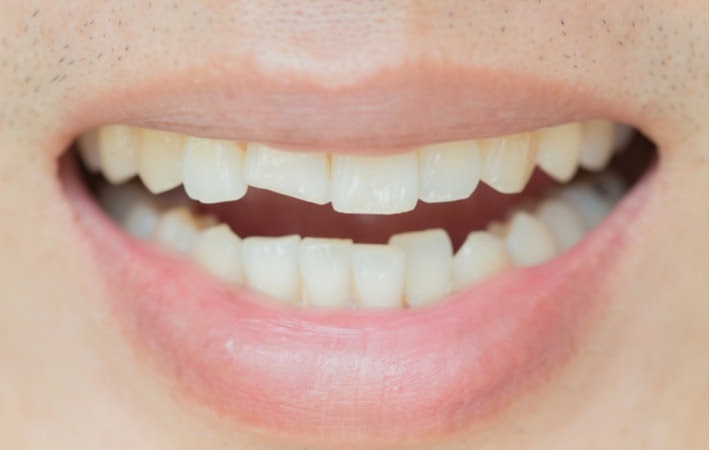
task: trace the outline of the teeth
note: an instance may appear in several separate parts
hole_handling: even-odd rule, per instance
[[[634,129],[628,125],[620,124],[616,124],[615,127],[614,150],[618,152],[619,151],[624,149],[628,145],[632,138],[634,134]]]
[[[178,207],[163,214],[158,221],[155,231],[154,239],[163,246],[178,253],[187,254],[191,254],[197,234],[199,225],[188,208],[184,207]]]
[[[139,158],[138,172],[141,179],[146,187],[153,193],[161,193],[177,187],[182,183],[183,163],[183,154],[184,136],[173,133],[151,130],[142,130],[142,146]]]
[[[367,308],[402,308],[405,282],[406,259],[404,251],[400,248],[388,245],[366,244],[354,244],[352,250],[352,264],[354,288],[358,305]]]
[[[593,187],[585,183],[579,183],[565,187],[560,192],[560,196],[578,211],[588,228],[592,228],[599,224],[611,209],[612,204],[600,196]]]
[[[479,181],[480,175],[480,154],[476,141],[460,141],[433,145],[420,148],[418,152],[420,184],[419,189],[419,198],[423,201],[431,203],[451,201],[468,198],[474,191]]]
[[[454,284],[457,289],[461,289],[487,277],[494,275],[504,270],[512,265],[505,243],[498,237],[488,232],[482,231],[475,231],[470,233],[462,246],[455,255],[453,262],[453,268]]]
[[[93,173],[99,172],[102,167],[99,150],[99,133],[95,130],[81,136],[78,141],[78,151],[83,163],[88,170]]]
[[[515,135],[488,139],[479,141],[482,151],[483,169],[481,175],[481,179],[490,186],[502,193],[517,193],[523,190],[529,179],[535,167],[536,153],[535,144],[532,133],[523,133]]]
[[[154,234],[157,227],[160,216],[160,210],[152,201],[137,201],[128,208],[125,218],[122,222],[122,226],[130,235],[142,240],[150,240]]]
[[[297,234],[278,238],[252,237],[244,239],[242,244],[243,260],[243,266],[247,284],[252,289],[286,303],[295,303],[298,299],[300,294],[299,257],[299,250],[300,238]]]
[[[214,203],[237,200],[243,197],[248,189],[244,179],[242,169],[244,161],[244,150],[234,142],[196,138],[191,138],[186,139],[184,154],[183,181],[185,190],[188,196],[203,203]]]
[[[327,204],[330,200],[330,172],[327,154],[317,153],[300,153],[277,150],[262,144],[250,143],[247,147],[245,166],[245,177],[249,185],[318,204]]]
[[[540,204],[535,215],[549,228],[556,239],[558,246],[561,250],[566,250],[570,248],[580,240],[585,233],[587,228],[583,219],[577,211],[562,200],[556,199],[548,199]]]
[[[103,173],[107,180],[115,184],[121,183],[131,178],[137,174],[138,170],[138,150],[140,147],[140,138],[135,129],[131,127],[118,125],[102,127],[98,132],[98,138],[100,159]]]
[[[393,214],[413,210],[416,204],[418,195],[418,164],[416,151],[405,154],[375,157],[346,155],[336,154],[332,155],[332,175],[331,186],[332,206],[337,211],[345,213],[378,214]]]
[[[529,266],[538,264],[555,256],[556,252],[556,245],[555,238],[549,228],[543,223],[531,215],[525,212],[519,212],[514,214],[510,222],[506,239],[506,243],[514,265],[519,266]]]
[[[305,238],[300,245],[299,258],[302,281],[303,299],[305,304],[310,306],[332,308],[342,308],[350,306],[352,277],[351,262],[353,244],[351,240],[312,238]]]
[[[559,181],[564,182],[569,181],[574,175],[577,169],[581,149],[582,127],[580,123],[571,123],[564,125],[542,129],[536,132],[537,138],[537,162],[539,167],[549,175]]]
[[[452,273],[453,251],[451,242],[447,232],[441,229],[405,233],[393,235],[389,241],[389,245],[401,248],[404,252],[406,257],[406,268],[405,295],[408,306],[420,306],[432,303],[440,298],[450,294],[452,286]]]
[[[580,156],[580,166],[589,170],[599,170],[604,168],[610,160],[613,152],[615,137],[615,126],[612,122],[601,120],[592,120],[583,124],[582,142]]]
[[[213,226],[202,231],[197,238],[195,244],[194,256],[197,262],[207,271],[217,277],[231,284],[239,285],[243,283],[242,264],[241,239],[231,231],[227,225],[222,224]]]

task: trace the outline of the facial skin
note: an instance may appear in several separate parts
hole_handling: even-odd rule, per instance
[[[95,124],[127,122],[207,130],[225,111],[179,111],[167,118],[132,106],[138,98],[176,90],[186,78],[200,85],[248,72],[267,81],[292,77],[323,91],[398,82],[396,67],[425,61],[426,73],[475,70],[482,77],[512,77],[518,73],[592,94],[616,111],[614,119],[633,124],[658,145],[660,159],[649,194],[634,224],[634,239],[615,256],[612,274],[598,289],[607,297],[608,306],[576,344],[573,357],[519,398],[458,432],[421,443],[424,449],[590,448],[702,448],[707,446],[707,136],[707,2],[685,1],[671,7],[664,1],[440,2],[222,2],[56,2],[39,0],[29,5],[7,1],[0,3],[0,217],[0,435],[6,448],[167,448],[303,448],[300,441],[253,430],[186,395],[125,337],[111,310],[110,301],[58,181],[56,160],[72,139]],[[259,126],[269,127],[268,113],[245,133],[259,137]],[[356,123],[335,140],[359,133]],[[315,120],[330,114],[325,110],[311,112]],[[314,133],[296,144],[308,144],[318,136]],[[240,112],[230,111],[225,117],[238,118]]]

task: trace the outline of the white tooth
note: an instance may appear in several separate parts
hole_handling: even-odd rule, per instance
[[[517,266],[529,266],[537,264],[547,260],[555,256],[556,252],[556,243],[555,238],[549,228],[543,223],[528,213],[524,212],[516,212],[511,219],[506,240],[506,244],[513,263]]]
[[[235,234],[231,230],[226,224],[219,224],[206,229],[200,232],[196,240],[194,254],[196,261],[207,271],[217,277],[227,282],[236,285],[243,284],[242,266],[241,239]]]
[[[289,152],[276,149],[257,143],[249,143],[247,147],[244,172],[246,181],[249,185],[318,204],[327,204],[330,200],[330,173],[328,155],[321,153]]]
[[[453,248],[447,232],[441,229],[411,232],[393,235],[389,241],[389,245],[398,247],[404,250],[406,258],[406,272],[405,291],[406,303],[410,306],[420,306],[432,303],[450,293],[452,286],[452,276]]]
[[[198,226],[192,212],[187,207],[178,207],[164,213],[159,219],[154,236],[154,240],[167,248],[180,253],[191,254],[198,231]]]
[[[537,140],[537,162],[539,167],[546,173],[558,181],[565,182],[570,180],[574,175],[577,169],[581,149],[582,127],[581,123],[570,123],[564,125],[541,129],[535,133]]]
[[[81,136],[78,141],[78,151],[84,165],[89,172],[95,173],[101,171],[101,162],[99,148],[99,138],[98,131],[94,130]]]
[[[418,195],[418,163],[416,151],[410,153],[387,156],[358,156],[338,154],[332,155],[331,193],[333,208],[337,211],[345,213],[384,214],[393,214],[413,210],[416,204]]]
[[[151,200],[143,200],[136,202],[129,207],[127,211],[126,216],[122,222],[122,227],[131,235],[142,240],[150,240],[155,232],[161,213],[158,207]]]
[[[353,281],[358,306],[369,308],[399,308],[403,306],[402,300],[405,281],[405,255],[402,249],[394,246],[373,244],[354,244],[352,250],[352,259]]]
[[[481,174],[481,179],[490,186],[502,193],[516,193],[522,191],[526,185],[535,167],[536,153],[533,133],[523,133],[509,136],[479,140],[481,151],[483,168]]]
[[[237,200],[243,197],[248,189],[243,175],[244,151],[237,143],[232,141],[206,139],[191,137],[186,139],[184,149],[183,182],[186,193],[190,198],[205,203],[214,203]]]
[[[539,205],[535,215],[549,228],[555,237],[559,247],[562,251],[570,248],[575,244],[584,236],[586,229],[586,225],[583,219],[579,213],[565,202],[558,199],[548,199]]]
[[[616,153],[624,149],[628,145],[632,138],[634,134],[634,129],[627,125],[617,123],[615,126],[614,149]]]
[[[242,246],[243,268],[247,284],[253,290],[264,294],[286,303],[296,303],[300,293],[298,253],[301,236],[291,235],[277,238],[257,237],[250,237],[243,240]]]
[[[604,168],[611,158],[613,152],[615,135],[615,127],[614,123],[604,120],[590,120],[583,124],[582,140],[579,165],[588,170],[599,170]]]
[[[588,183],[579,183],[565,187],[559,193],[560,197],[567,201],[569,205],[575,208],[584,220],[588,228],[592,228],[600,223],[612,208],[612,204],[606,200]]]
[[[499,273],[512,265],[505,243],[502,239],[488,232],[482,231],[470,232],[465,241],[454,257],[453,265],[454,281],[456,289],[465,287],[485,278]]]
[[[119,125],[106,126],[99,129],[99,150],[102,170],[106,179],[115,184],[123,182],[131,178],[137,174],[138,168],[138,151],[140,147],[140,137],[135,128]]]
[[[419,198],[426,202],[444,202],[468,198],[473,193],[480,179],[480,153],[476,141],[459,141],[432,145],[423,147],[418,150],[420,184],[419,189]]]
[[[144,129],[141,134],[141,149],[139,157],[139,175],[145,186],[153,193],[161,193],[177,187],[182,183],[184,144],[184,136],[174,133],[162,131]]]
[[[301,241],[299,257],[304,303],[309,306],[331,308],[343,308],[349,306],[351,298],[351,258],[352,240],[338,239],[306,238]]]

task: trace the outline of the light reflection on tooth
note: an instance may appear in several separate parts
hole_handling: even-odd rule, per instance
[[[443,143],[423,147],[418,150],[419,170],[419,198],[423,201],[432,203],[458,200],[467,198],[473,193],[480,179],[480,153],[476,141],[466,141]]]
[[[547,128],[540,130],[535,133],[537,140],[537,162],[539,167],[546,173],[557,180],[563,182],[570,180],[576,172],[578,165],[579,157],[581,149],[582,131],[582,127],[580,123],[571,123],[563,125]]]
[[[481,179],[490,186],[502,193],[516,193],[522,191],[526,185],[535,167],[536,155],[536,145],[532,133],[523,133],[509,136],[479,140],[479,145],[481,149],[483,169],[481,175]]]
[[[567,250],[577,243],[583,236],[586,231],[586,225],[583,219],[577,211],[562,200],[556,199],[549,199],[542,202],[539,206],[535,215],[540,220],[551,230],[561,250]]]
[[[515,266],[529,266],[541,263],[555,256],[556,252],[556,243],[555,238],[552,233],[546,225],[533,216],[525,212],[517,212],[511,218],[506,239],[506,244],[512,260]]]
[[[182,183],[184,143],[184,136],[174,133],[146,129],[141,131],[141,149],[138,164],[138,173],[146,188],[153,193],[161,193],[177,187]]]
[[[141,144],[140,139],[134,128],[121,125],[103,126],[99,131],[99,149],[102,171],[107,180],[114,184],[122,183],[136,175],[138,171],[138,163],[139,149]]]
[[[241,239],[231,231],[227,225],[222,224],[210,227],[200,232],[196,240],[195,245],[194,256],[197,262],[207,271],[217,277],[233,285],[239,285],[243,284],[242,264]]]
[[[242,241],[242,261],[247,285],[253,290],[287,303],[297,303],[300,293],[300,280],[298,256],[300,238],[297,234],[278,238],[258,237],[248,237]]]
[[[580,166],[588,170],[601,170],[606,166],[611,158],[613,153],[615,134],[615,127],[614,123],[604,120],[590,120],[583,124],[582,142],[579,162]]]
[[[459,289],[470,285],[482,279],[499,273],[512,265],[505,243],[501,238],[485,231],[476,231],[469,233],[464,243],[454,256],[453,267],[454,286]]]
[[[304,238],[301,243],[299,254],[299,260],[302,282],[303,300],[304,304],[313,307],[336,308],[343,308],[349,306],[351,301],[351,280],[352,276],[351,259],[352,241],[343,239]]]
[[[247,190],[247,185],[243,177],[244,151],[236,142],[196,138],[191,137],[185,140],[184,153],[183,181],[185,190],[188,196],[203,203],[213,203],[238,200],[244,196]]]
[[[155,231],[154,239],[163,246],[178,253],[187,254],[191,254],[198,231],[198,225],[195,218],[190,210],[184,207],[179,207],[163,213],[159,219]]]
[[[404,251],[400,248],[388,245],[370,244],[354,244],[352,250],[352,260],[353,280],[357,304],[362,307],[369,308],[399,308],[403,306],[403,301],[406,267]]]

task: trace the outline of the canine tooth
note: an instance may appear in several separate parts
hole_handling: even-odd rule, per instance
[[[511,219],[506,240],[506,244],[513,262],[517,266],[529,266],[537,264],[547,260],[555,256],[556,252],[556,243],[555,238],[549,228],[538,219],[526,212],[516,212]]]
[[[131,235],[142,240],[150,240],[154,234],[157,227],[161,212],[157,206],[152,202],[148,200],[134,202],[127,210],[126,216],[122,222],[123,228]]]
[[[352,250],[352,264],[354,288],[358,304],[362,307],[377,308],[399,308],[403,306],[402,300],[405,282],[405,252],[400,248],[388,245],[370,244],[354,244]]]
[[[245,167],[245,178],[247,183],[252,186],[265,189],[292,197],[319,204],[327,204],[330,200],[330,191],[329,166],[328,155],[321,153],[300,153],[278,150],[259,143],[249,143],[246,150]]]
[[[577,210],[589,228],[593,228],[602,221],[607,214],[612,209],[612,204],[603,198],[600,194],[596,192],[592,186],[587,183],[580,183],[568,186],[561,190],[559,195]]]
[[[469,234],[463,244],[454,257],[453,264],[453,270],[454,286],[458,289],[468,286],[482,279],[499,273],[512,265],[505,243],[502,239],[486,231],[474,231]]]
[[[432,145],[423,147],[418,150],[419,172],[419,198],[426,202],[444,202],[468,198],[473,193],[480,179],[480,154],[476,141],[459,141]]]
[[[87,170],[93,173],[98,173],[101,169],[101,162],[99,150],[99,139],[98,130],[94,130],[79,137],[78,142],[78,151],[82,161]]]
[[[352,272],[351,267],[351,257],[352,241],[343,239],[304,238],[299,249],[299,259],[302,284],[303,298],[306,305],[318,307],[335,308],[343,308],[348,306],[350,302]]]
[[[138,170],[138,151],[140,147],[140,138],[136,130],[131,127],[120,125],[104,126],[99,129],[99,149],[102,171],[107,180],[115,184],[121,183],[131,178],[137,174]]]
[[[564,125],[541,129],[535,133],[537,140],[537,165],[546,173],[557,180],[563,182],[569,181],[574,175],[577,169],[581,149],[582,131],[582,125],[579,123],[570,123]]]
[[[232,141],[206,139],[190,137],[185,141],[184,152],[183,182],[186,193],[190,198],[205,203],[213,203],[238,200],[243,197],[248,189],[243,175],[244,151],[237,143]]]
[[[604,120],[591,120],[583,123],[582,141],[580,155],[580,166],[588,170],[599,170],[604,168],[611,158],[613,152],[615,135],[615,127],[614,123]]]
[[[236,285],[243,284],[241,244],[241,239],[235,234],[231,230],[226,224],[219,224],[206,229],[200,232],[196,239],[194,252],[194,256],[197,262],[207,271],[217,277],[227,282]]]
[[[584,235],[587,227],[583,219],[576,210],[563,201],[558,199],[548,199],[539,205],[535,215],[549,228],[556,239],[558,246],[561,250],[567,250],[579,241]]]
[[[502,193],[516,193],[522,191],[526,185],[535,167],[536,153],[535,144],[532,133],[522,133],[503,137],[479,140],[479,145],[482,150],[482,166],[481,179],[490,186]]]
[[[242,241],[242,258],[243,268],[247,284],[253,290],[287,303],[295,303],[299,299],[300,289],[300,282],[298,256],[300,237],[296,234],[277,238],[261,237],[248,237]]]
[[[185,254],[191,254],[198,231],[198,226],[192,212],[187,207],[179,207],[163,213],[158,220],[154,236],[154,240],[165,247],[177,252]]]
[[[141,150],[138,160],[138,173],[145,186],[154,194],[164,192],[176,187],[182,183],[183,161],[183,152],[184,137],[178,134],[163,131],[142,129]]]
[[[412,210],[416,205],[418,194],[418,163],[416,151],[404,154],[385,156],[360,156],[337,154],[332,155],[331,193],[333,208],[337,211],[345,213],[380,214],[393,214]]]
[[[406,268],[405,291],[406,303],[410,306],[420,306],[429,304],[451,293],[452,281],[453,248],[447,232],[441,229],[404,233],[393,235],[389,241],[389,245],[404,249],[406,260]]]

